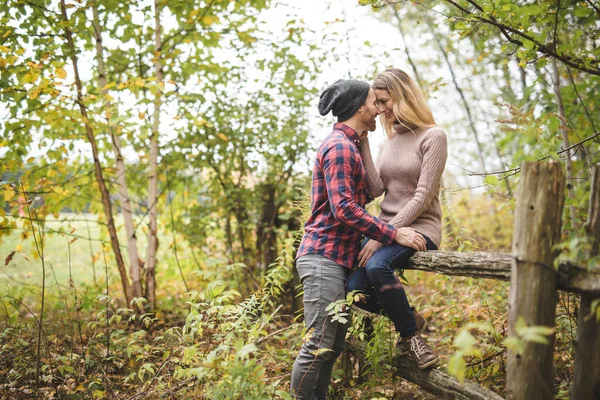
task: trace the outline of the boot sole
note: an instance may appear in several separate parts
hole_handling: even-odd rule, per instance
[[[440,361],[439,357],[436,358],[422,365],[418,365],[417,363],[418,368],[422,370],[425,369],[426,369],[435,365]]]

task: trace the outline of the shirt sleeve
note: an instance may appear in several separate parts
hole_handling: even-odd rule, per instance
[[[425,210],[439,191],[440,180],[445,167],[447,156],[447,136],[444,130],[440,129],[431,131],[421,144],[423,153],[423,157],[421,167],[421,171],[416,189],[413,197],[400,211],[397,215],[392,218],[389,223],[397,227],[403,227],[410,226]]]
[[[343,224],[362,233],[367,237],[381,242],[388,245],[394,241],[396,234],[396,228],[368,214],[365,209],[355,202],[355,171],[359,166],[360,160],[358,150],[347,141],[337,141],[324,148],[321,160],[330,207],[335,218]]]
[[[370,148],[369,140],[370,139],[366,138],[361,141],[361,147],[360,152],[362,156],[363,163],[367,174],[367,190],[369,194],[372,198],[376,198],[380,196],[384,193],[384,184],[379,174],[378,169],[373,160]]]

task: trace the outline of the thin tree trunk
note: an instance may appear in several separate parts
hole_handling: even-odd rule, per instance
[[[439,35],[436,31],[430,18],[427,18],[426,21],[434,37],[434,41],[436,46],[442,55],[451,75],[454,86],[460,97],[464,109],[467,115],[470,129],[477,146],[478,152],[478,158],[480,165],[481,171],[485,173],[486,172],[483,149],[475,124],[470,107],[467,101],[463,91],[457,80],[453,66],[449,59],[447,51],[444,48],[441,42]]]
[[[563,140],[563,148],[566,149],[570,147],[570,143],[568,135],[568,129],[566,123],[566,119],[563,101],[560,91],[560,76],[558,71],[558,67],[556,59],[553,59],[552,64],[552,72],[553,86],[560,122],[560,129]],[[569,199],[574,199],[574,191],[572,183],[573,173],[572,152],[570,149],[567,153],[566,161],[567,181],[567,195]],[[576,208],[574,204],[569,205],[569,210],[571,226],[571,230],[575,231],[578,226],[576,218]]]
[[[148,244],[146,268],[146,298],[151,308],[155,308],[156,304],[155,292],[156,286],[155,278],[156,254],[158,245],[157,236],[157,211],[158,189],[158,157],[159,147],[158,142],[159,136],[160,114],[162,101],[163,83],[163,66],[161,60],[161,52],[162,48],[160,10],[159,0],[155,0],[154,4],[155,12],[155,48],[154,63],[157,88],[154,103],[153,121],[152,132],[150,139],[150,150],[149,163],[150,167],[148,196],[149,216],[149,223]]]
[[[411,56],[406,40],[404,31],[402,27],[402,21],[397,8],[394,5],[392,8],[395,16],[397,20],[397,26],[402,38],[407,59],[412,68],[415,75],[415,78],[420,87],[423,87],[424,82],[422,80],[418,72],[418,70]]]
[[[475,102],[475,107],[479,112],[482,116],[485,124],[493,139],[494,149],[497,157],[500,164],[500,168],[503,168],[506,164],[502,155],[500,149],[498,145],[498,136],[496,130],[491,126],[489,116],[483,107],[478,107],[481,103],[481,99],[478,98],[477,94],[477,90],[473,87],[472,80],[468,79],[466,82],[470,89],[473,94]],[[503,179],[507,192],[507,194],[511,199],[513,195],[509,180],[507,179]],[[512,92],[512,87],[510,84],[510,74],[505,74],[507,86]],[[459,66],[461,66],[464,70],[464,65],[459,62]],[[460,59],[457,57],[455,58],[458,60]]]
[[[575,347],[574,376],[570,391],[571,399],[575,400],[596,399],[600,398],[600,325],[593,308],[594,302],[600,300],[600,295],[582,294],[580,301],[577,336]],[[594,257],[598,256],[600,248],[600,165],[596,165],[593,169],[591,183],[587,222],[585,226],[586,232],[591,245],[589,256]]]
[[[62,17],[65,23],[65,33],[75,76],[75,82],[77,90],[77,101],[85,126],[86,135],[92,149],[93,160],[96,180],[98,184],[101,195],[103,207],[108,227],[111,244],[121,279],[122,287],[127,304],[130,304],[132,297],[128,278],[124,262],[120,248],[118,238],[112,213],[112,207],[110,197],[103,175],[102,167],[99,158],[99,154],[94,134],[83,99],[82,90],[82,85],[78,69],[78,60],[76,54],[72,33],[69,27],[69,22],[66,10],[65,0],[61,0],[60,4]]]
[[[127,245],[130,267],[130,274],[132,281],[132,289],[134,297],[143,297],[139,258],[137,247],[137,239],[134,226],[132,212],[132,206],[129,197],[128,189],[126,181],[125,165],[121,150],[120,138],[110,123],[110,115],[106,115],[107,125],[112,141],[116,161],[117,179],[119,187],[119,193],[121,209],[124,219],[125,227],[127,238]],[[98,82],[101,93],[104,97],[108,94],[105,65],[104,60],[101,30],[97,5],[93,4],[93,19],[94,33],[96,44],[96,54],[98,69]],[[110,101],[106,100],[104,109],[110,114],[114,111]]]

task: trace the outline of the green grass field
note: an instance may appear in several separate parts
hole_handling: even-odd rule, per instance
[[[96,223],[96,217],[91,214],[61,214],[58,218],[48,217],[45,225],[44,256],[46,272],[46,285],[50,290],[58,285],[62,287],[68,287],[70,276],[77,286],[84,284],[94,284],[94,275],[101,285],[105,276],[105,266],[103,256],[101,239],[106,240],[106,245],[110,247],[107,231],[105,227]],[[0,267],[0,296],[9,293],[12,289],[33,286],[41,287],[42,282],[42,264],[40,258],[36,256],[36,246],[31,233],[32,229],[28,221],[20,219],[17,229],[12,231],[10,235],[0,238],[0,256],[2,260]],[[109,278],[117,273],[112,260],[112,250],[107,246],[106,255],[109,267]],[[5,261],[9,254],[16,250],[11,262],[5,265]],[[124,233],[122,228],[119,233]]]

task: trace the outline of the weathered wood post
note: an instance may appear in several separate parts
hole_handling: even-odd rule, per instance
[[[557,296],[557,279],[553,264],[555,253],[552,248],[560,240],[561,220],[564,203],[565,178],[562,165],[555,161],[534,163],[525,163],[522,167],[515,214],[515,222],[512,252],[511,278],[509,298],[509,337],[520,339],[516,330],[517,321],[522,319],[526,326],[555,326],[555,311]],[[554,335],[550,335],[548,344],[542,344],[529,341],[522,342],[523,346],[519,353],[509,349],[507,371],[507,399],[554,399],[553,378],[553,349]]]
[[[588,294],[582,294],[580,303],[577,338],[575,348],[575,361],[574,378],[571,389],[571,399],[576,400],[600,399],[600,324],[594,315],[590,317],[592,302],[599,297]],[[586,231],[591,244],[590,257],[599,255],[600,239],[600,166],[595,166],[593,170]]]

